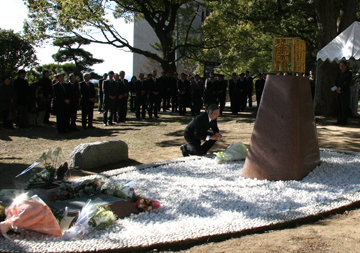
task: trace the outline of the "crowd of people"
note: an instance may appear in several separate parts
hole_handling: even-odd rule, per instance
[[[216,75],[211,72],[206,80],[198,75],[192,75],[161,72],[159,78],[156,69],[148,74],[140,73],[137,77],[133,76],[129,82],[125,77],[125,72],[121,70],[118,74],[111,71],[105,73],[98,83],[98,92],[90,79],[90,73],[85,73],[82,77],[82,81],[78,82],[77,78],[73,73],[68,76],[57,74],[51,81],[49,71],[44,71],[41,79],[30,85],[27,80],[25,70],[20,70],[16,80],[10,85],[10,77],[4,77],[0,86],[0,106],[3,122],[5,128],[13,128],[14,119],[17,127],[24,128],[34,125],[43,126],[50,123],[50,114],[56,115],[56,124],[58,132],[62,134],[72,131],[78,131],[76,124],[78,110],[81,108],[81,123],[84,130],[93,128],[93,111],[96,98],[98,102],[98,111],[102,116],[104,126],[114,125],[125,121],[129,110],[135,113],[136,119],[157,118],[160,111],[175,113],[182,115],[190,114],[195,117],[200,114],[201,109],[206,108],[211,104],[219,105],[219,116],[223,113],[227,96],[230,101],[231,113],[235,115],[254,105],[252,97],[255,91],[257,103],[259,106],[265,83],[265,77],[264,73],[258,73],[255,83],[249,71],[240,74],[232,73],[232,80],[226,81],[224,75]]]

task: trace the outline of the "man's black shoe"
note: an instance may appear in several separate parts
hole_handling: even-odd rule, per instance
[[[183,146],[182,144],[180,148],[182,152],[182,154],[184,157],[189,156],[189,153],[186,151],[185,144]]]

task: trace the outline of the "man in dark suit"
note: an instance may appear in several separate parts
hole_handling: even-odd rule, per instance
[[[103,108],[103,82],[107,79],[108,75],[107,73],[104,73],[103,78],[99,80],[99,95],[98,108],[99,114],[102,112]]]
[[[345,125],[347,124],[348,114],[350,102],[350,86],[352,79],[352,72],[348,70],[347,62],[345,61],[341,61],[339,65],[341,72],[337,74],[335,85],[337,87],[336,92],[337,117],[337,119],[336,125]]]
[[[187,78],[187,75],[184,73],[181,74],[181,78],[182,79],[178,80],[178,92],[179,110],[179,114],[183,116],[186,114],[186,108],[189,103],[191,100],[191,88],[189,80],[185,79]]]
[[[244,111],[246,107],[247,91],[245,76],[245,74],[243,73],[241,73],[239,78],[237,82],[236,89],[236,94],[239,100],[239,107],[237,111]]]
[[[178,77],[178,73],[175,72],[173,78],[171,80],[171,96],[172,112],[178,112],[178,98],[177,91],[178,91],[177,87]]]
[[[215,81],[215,88],[217,92],[217,99],[218,103],[220,106],[220,115],[222,115],[223,110],[224,110],[226,98],[227,90],[227,86],[228,86],[227,82],[224,78],[224,75],[220,74],[219,76],[218,74],[218,80]]]
[[[84,80],[84,81],[80,83],[80,87],[81,99],[80,103],[82,107],[82,126],[85,131],[88,128],[95,128],[92,123],[93,119],[93,112],[95,96],[95,90],[94,86],[92,82],[90,82],[90,74],[85,72],[83,76]]]
[[[28,81],[25,79],[26,75],[26,71],[21,69],[18,73],[18,77],[14,82],[14,88],[16,92],[17,98],[17,121],[16,123],[18,127],[23,128],[28,127],[28,124],[27,115],[30,105],[30,87]]]
[[[239,108],[239,99],[236,94],[236,87],[238,78],[236,73],[234,73],[232,74],[232,78],[229,82],[229,92],[231,111],[233,115],[234,115],[238,114]]]
[[[219,132],[216,120],[220,113],[219,107],[215,104],[210,104],[207,109],[206,112],[202,113],[194,118],[185,129],[184,134],[185,139],[188,144],[180,147],[183,156],[196,155],[203,155],[207,153],[210,148],[214,145],[216,141],[222,138],[222,136]],[[201,146],[201,140],[205,141]],[[212,133],[207,130],[212,129]]]
[[[119,96],[121,91],[122,98],[120,100],[119,98],[119,103],[118,118],[117,122],[125,122],[127,114],[127,107],[129,95],[129,91],[130,89],[129,84],[127,79],[125,79],[125,73],[124,71],[120,71],[119,76],[120,74],[120,77],[118,81],[119,85]]]
[[[145,74],[141,73],[139,75],[139,80],[136,81],[135,84],[136,99],[135,100],[135,108],[136,118],[139,119],[140,119],[140,106],[142,111],[141,115],[144,120],[146,116],[147,100],[147,91],[146,82],[144,79],[144,75]]]
[[[46,109],[44,119],[44,123],[47,124],[49,123],[50,116],[51,100],[53,96],[52,83],[50,79],[49,78],[50,74],[48,70],[44,70],[43,73],[43,78],[40,79],[38,83],[39,83],[39,88],[43,91],[43,95],[46,100]]]
[[[64,74],[61,73],[56,76],[58,82],[53,85],[53,90],[55,97],[55,102],[54,107],[55,105],[56,115],[57,129],[60,134],[62,134],[68,132],[70,127],[69,124],[70,119],[69,117],[70,99],[71,95],[71,91],[70,86],[66,83],[64,82],[65,78],[64,79]]]
[[[152,118],[152,114],[154,113],[154,117],[156,118],[160,118],[158,116],[158,109],[160,105],[160,93],[161,89],[160,84],[156,78],[157,74],[157,72],[158,71],[154,70],[152,72],[152,77],[147,80],[147,84],[149,89],[149,107],[148,111],[149,115],[149,118]]]
[[[103,122],[105,126],[108,124],[113,126],[113,122],[115,114],[116,98],[118,95],[118,86],[117,82],[114,81],[114,73],[113,71],[109,71],[108,76],[109,74],[109,80],[105,80],[103,84],[103,99],[104,107],[103,118]],[[108,119],[108,111],[110,112],[109,117]]]
[[[80,90],[79,85],[76,79],[76,77],[72,72],[69,76],[69,80],[68,85],[70,88],[70,98],[69,109],[70,125],[70,129],[73,131],[78,131],[77,127],[76,126],[77,110],[78,110],[80,98]]]
[[[265,84],[264,74],[263,73],[259,73],[258,75],[258,79],[255,83],[256,97],[257,102],[257,106],[259,107],[261,100],[261,98]]]
[[[252,103],[253,87],[253,78],[249,75],[250,73],[251,72],[247,71],[245,73],[246,90],[246,99],[249,99],[249,107],[252,107]],[[245,103],[246,105],[246,102]]]
[[[215,104],[217,103],[217,99],[215,83],[215,76],[213,72],[211,72],[209,77],[205,82],[205,88],[204,101],[205,107],[206,107],[211,104],[215,103]]]

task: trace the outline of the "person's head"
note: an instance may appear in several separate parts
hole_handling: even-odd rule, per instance
[[[109,78],[112,79],[114,78],[114,72],[113,71],[109,71],[108,74]]]
[[[19,70],[18,73],[18,77],[21,79],[25,79],[26,75],[26,71],[24,70]]]
[[[139,75],[139,79],[142,80],[144,79],[144,73],[140,73]]]
[[[176,78],[178,78],[178,73],[176,71],[174,74],[174,78],[178,79]]]
[[[187,77],[188,76],[184,73],[181,73],[181,80],[185,80]]]
[[[196,81],[195,80],[195,79],[192,75],[190,78],[191,83],[192,82]]]
[[[152,77],[155,78],[156,78],[157,74],[157,72],[158,71],[154,70],[152,72]]]
[[[61,83],[65,82],[64,81],[64,77],[65,77],[63,73],[60,73],[56,75],[57,80]]]
[[[107,79],[108,75],[109,74],[105,73],[103,75],[103,79]]]
[[[220,109],[218,105],[214,104],[210,104],[206,110],[207,114],[208,112],[209,117],[211,120],[215,120],[220,114]]]
[[[134,76],[131,78],[131,82],[135,82],[137,80],[136,76]]]
[[[50,74],[48,70],[44,70],[42,74],[43,74],[43,78],[49,79]]]
[[[249,76],[250,73],[248,69],[245,73],[246,76]]]
[[[114,76],[115,81],[118,81],[120,79],[120,75],[116,73]]]
[[[120,71],[120,74],[119,72],[121,79],[124,79],[125,75],[125,71]]]
[[[224,75],[221,74],[219,75],[218,76],[219,81],[223,81],[224,79]]]
[[[232,78],[234,81],[238,79],[236,78],[238,78],[236,73],[233,73],[232,76]]]
[[[170,78],[171,76],[169,72],[166,72],[166,77]]]
[[[200,81],[201,80],[199,75],[197,73],[195,76],[195,80],[198,81]]]
[[[164,72],[161,72],[161,75],[163,78],[166,77],[166,72],[162,71]]]
[[[261,72],[258,73],[258,78],[261,78],[259,79],[263,78],[263,73]]]
[[[214,72],[211,72],[210,74],[210,78],[212,81],[215,77]]]
[[[83,74],[83,79],[87,82],[91,81],[90,80],[90,76],[91,77],[89,73],[88,74],[87,72]]]
[[[339,68],[340,66],[341,71],[343,71],[343,72],[347,70],[348,64],[346,61],[340,61]]]
[[[245,75],[246,74],[242,73],[239,75],[241,80],[243,80],[245,76]]]
[[[310,75],[311,80],[312,79],[315,79],[315,73],[312,72]]]
[[[69,79],[71,83],[75,83],[76,82],[76,78],[75,74],[71,73],[70,75],[69,73]]]
[[[10,76],[4,76],[2,79],[2,83],[6,84],[4,85],[9,85],[10,83]]]

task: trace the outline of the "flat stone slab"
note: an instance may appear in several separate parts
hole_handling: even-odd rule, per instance
[[[124,160],[128,160],[128,147],[126,143],[120,140],[114,141],[105,141],[90,143],[84,143],[79,145],[74,149],[70,155],[69,159],[70,167],[81,169],[91,169],[99,167],[108,164],[116,163]]]
[[[282,76],[268,75],[266,81],[261,102],[256,119],[242,176],[249,178],[265,179],[272,180],[301,180],[320,163],[320,156],[315,123],[314,113],[309,80],[308,78],[292,76]]]

